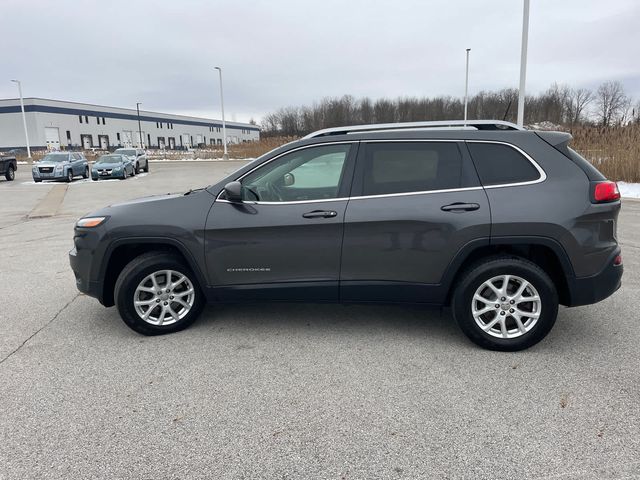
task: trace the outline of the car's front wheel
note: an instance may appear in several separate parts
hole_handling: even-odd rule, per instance
[[[66,179],[69,183],[73,181],[74,177],[72,168],[69,168],[67,171],[67,175]]]
[[[139,172],[140,174],[140,169],[139,164],[136,160],[134,171],[134,175],[138,174]]]
[[[466,271],[456,286],[452,300],[453,314],[458,324],[468,338],[478,345],[491,350],[512,351],[523,350],[537,343],[547,335],[555,323],[558,310],[558,295],[554,284],[545,271],[535,264],[523,258],[507,256],[489,258],[476,264]]]
[[[90,174],[88,166],[87,167],[86,166],[83,174],[82,177],[85,179],[89,178],[89,174]]]
[[[131,261],[121,272],[116,282],[114,296],[119,313],[126,324],[136,332],[146,335],[154,335],[170,333],[184,329],[194,322],[204,306],[205,302],[196,278],[192,272],[177,255],[161,252],[151,252],[140,256]]]

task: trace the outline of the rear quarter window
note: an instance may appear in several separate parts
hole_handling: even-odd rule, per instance
[[[541,177],[539,172],[530,161],[514,148],[503,144],[466,142],[479,175],[481,181],[484,186],[519,183],[535,181]]]
[[[364,196],[454,189],[467,186],[470,181],[465,174],[463,158],[456,143],[450,142],[396,142],[382,143],[369,143],[364,146],[364,154],[362,158],[362,192]]]

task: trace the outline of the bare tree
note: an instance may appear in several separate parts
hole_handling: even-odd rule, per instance
[[[375,100],[345,95],[341,97],[327,97],[308,106],[282,108],[264,117],[262,127],[265,136],[274,135],[299,136],[323,128],[343,125],[461,119],[463,115],[463,103],[461,98],[448,96],[428,97],[402,97],[395,99],[384,98]],[[596,102],[598,120],[604,125],[622,124],[629,121],[640,122],[639,104],[632,110],[631,100],[624,92],[620,82],[607,82],[600,86],[596,95],[584,88],[572,89],[564,85],[553,84],[549,89],[537,95],[528,95],[526,99],[525,120],[527,124],[549,121],[555,124],[580,124],[587,121],[587,107]],[[511,88],[506,88],[496,91],[481,91],[469,99],[469,119],[493,119],[515,121],[518,90]]]
[[[601,84],[598,89],[596,95],[597,115],[599,122],[602,126],[608,127],[623,121],[630,104],[630,100],[625,94],[622,84],[618,81],[608,81]]]
[[[593,92],[585,88],[579,88],[577,89],[570,89],[566,101],[566,107],[568,120],[571,125],[577,124],[581,121],[583,114],[588,106],[594,100]]]

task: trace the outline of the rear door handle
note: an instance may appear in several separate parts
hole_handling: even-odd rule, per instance
[[[442,211],[451,212],[458,212],[458,213],[466,211],[472,211],[480,209],[480,205],[476,203],[467,203],[457,202],[448,205],[442,206],[441,209]]]
[[[336,211],[335,211],[313,210],[315,211],[308,212],[301,215],[305,218],[330,218],[338,216]]]

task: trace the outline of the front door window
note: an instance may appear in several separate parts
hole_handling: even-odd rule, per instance
[[[242,178],[243,194],[243,199],[247,201],[272,202],[282,202],[320,200],[337,198],[341,181],[350,147],[349,143],[314,147],[298,150],[284,155]]]

